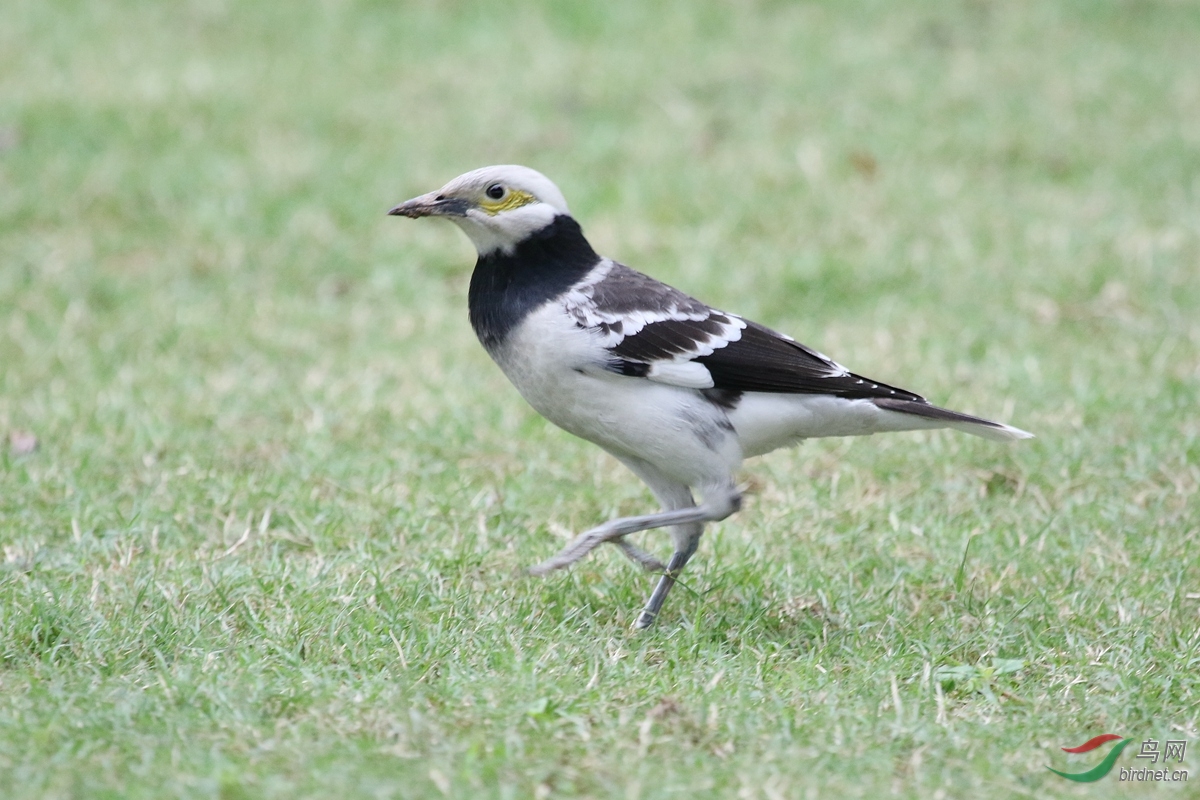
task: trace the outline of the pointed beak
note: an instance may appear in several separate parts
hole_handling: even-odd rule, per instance
[[[466,201],[459,198],[450,197],[437,192],[432,192],[409,200],[390,209],[388,215],[416,218],[436,216],[466,216],[470,204]]]

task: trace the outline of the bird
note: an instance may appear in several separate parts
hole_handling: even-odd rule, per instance
[[[660,577],[633,626],[641,630],[654,624],[670,591],[698,547],[705,524],[727,518],[742,507],[742,492],[734,478],[743,460],[814,438],[947,427],[1001,442],[1033,437],[1023,429],[935,406],[916,393],[858,375],[827,356],[761,324],[708,305],[675,288],[598,253],[590,245],[558,187],[540,172],[519,165],[496,165],[469,171],[436,190],[391,207],[389,216],[444,218],[458,224],[478,253],[467,293],[468,317],[479,342],[527,402],[553,424],[604,449],[643,481],[663,508],[655,513],[611,519],[578,535],[561,552],[528,570],[538,576],[572,565],[603,543],[613,543],[627,558]],[[666,564],[626,540],[631,533],[669,527],[674,551]]]

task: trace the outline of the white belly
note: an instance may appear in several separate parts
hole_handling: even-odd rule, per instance
[[[718,481],[741,465],[741,449],[726,413],[694,390],[611,373],[596,362],[600,344],[552,304],[534,312],[514,330],[501,348],[491,354],[527,402],[554,424],[617,455],[643,459],[668,475],[692,486]]]

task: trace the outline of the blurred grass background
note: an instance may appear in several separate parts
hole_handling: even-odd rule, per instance
[[[880,797],[1135,796],[1115,778],[1080,788],[1045,771],[1093,765],[1058,751],[1101,732],[1197,742],[1200,662],[1200,466],[1200,6],[1190,2],[504,3],[460,2],[162,3],[10,1],[0,13],[0,685],[0,795],[15,797],[497,797],[605,796]],[[642,486],[596,449],[553,429],[529,411],[475,342],[464,315],[472,248],[455,229],[384,218],[389,206],[485,163],[526,163],[556,180],[597,249],[713,303],[790,333],[863,373],[1039,434],[1014,448],[943,433],[813,443],[747,465],[753,493],[744,512],[713,528],[657,631],[637,637],[627,629],[651,582],[611,552],[538,582],[518,573],[597,520],[652,506]]]

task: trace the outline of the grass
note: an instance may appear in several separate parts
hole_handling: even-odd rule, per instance
[[[0,26],[0,574],[0,797],[879,797],[1141,796],[1157,789],[1116,780],[1076,786],[1044,769],[1086,770],[1099,759],[1059,751],[1098,733],[1187,741],[1191,782],[1156,791],[1196,796],[1200,719],[1200,397],[1200,10],[1173,2],[731,3],[165,3],[11,1]],[[794,334],[861,372],[1036,432],[1039,439],[1009,447],[944,432],[815,442],[747,464],[748,507],[710,532],[655,631],[635,636],[628,627],[651,583],[612,551],[541,581],[520,576],[578,529],[652,507],[647,492],[607,456],[540,421],[485,358],[464,318],[471,248],[454,229],[384,218],[386,208],[473,167],[527,162],[558,182],[597,248],[717,304]],[[640,541],[662,554],[666,539],[651,532]]]

